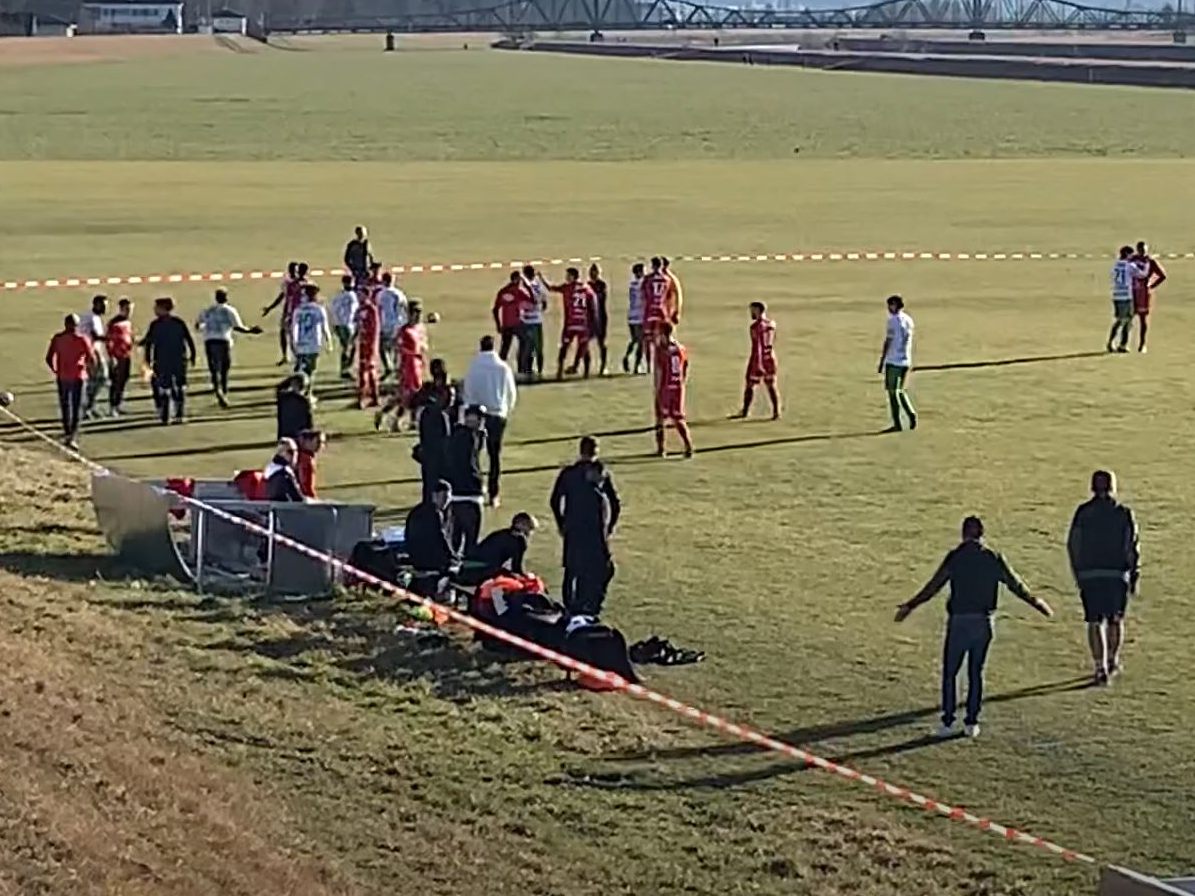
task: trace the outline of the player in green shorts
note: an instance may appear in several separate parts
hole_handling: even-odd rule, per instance
[[[911,365],[914,321],[905,311],[902,296],[894,295],[887,298],[888,320],[878,371],[884,375],[892,422],[889,432],[898,432],[903,430],[901,411],[907,416],[909,429],[917,429],[917,415],[905,390],[905,384]]]
[[[1133,261],[1133,247],[1124,245],[1119,251],[1119,257],[1112,268],[1111,277],[1114,322],[1107,341],[1106,348],[1108,352],[1124,353],[1128,351],[1127,345],[1131,335],[1133,319],[1133,296],[1136,280],[1140,279],[1141,271]],[[1113,346],[1119,334],[1119,344]]]

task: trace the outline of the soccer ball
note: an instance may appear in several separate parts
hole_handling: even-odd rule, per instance
[[[439,322],[441,318],[440,314],[437,312],[431,312],[427,319],[429,323],[434,324]]]
[[[0,392],[0,407],[8,407],[15,401],[15,397],[11,391]]]

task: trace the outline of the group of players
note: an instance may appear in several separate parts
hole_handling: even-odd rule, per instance
[[[584,281],[577,267],[566,268],[564,282],[552,285],[533,265],[511,273],[508,283],[496,293],[491,312],[500,338],[498,352],[504,361],[515,347],[519,378],[528,383],[542,379],[544,322],[552,293],[560,296],[561,326],[556,373],[557,380],[576,373],[589,378],[592,368],[592,347],[596,342],[600,376],[609,374],[609,286],[597,264],[591,264]],[[681,284],[667,257],[657,256],[631,266],[626,313],[628,338],[620,364],[625,374],[653,373],[656,454],[665,456],[665,428],[671,424],[681,440],[685,458],[695,451],[686,417],[686,388],[689,370],[688,350],[677,338],[684,303]],[[777,386],[778,367],[775,351],[776,324],[768,317],[764,302],[751,302],[751,347],[742,406],[736,417],[747,417],[757,386],[765,385],[771,402],[773,420],[780,416],[780,398]],[[398,395],[417,395],[422,362],[417,357],[410,362],[411,380],[402,379]]]
[[[1127,353],[1134,317],[1138,320],[1138,352],[1146,352],[1149,315],[1152,309],[1152,294],[1168,277],[1160,263],[1150,254],[1146,241],[1139,241],[1135,248],[1128,245],[1121,247],[1111,272],[1114,320],[1106,345],[1107,352]]]
[[[429,342],[420,301],[409,299],[369,251],[363,227],[346,250],[346,272],[339,291],[326,305],[304,262],[291,261],[276,298],[262,310],[263,319],[279,306],[279,366],[293,364],[311,389],[322,353],[339,347],[339,378],[356,382],[355,407],[374,410],[376,427],[389,414],[399,426],[406,414],[415,415],[414,401],[429,374]],[[153,332],[134,339],[131,300],[121,299],[120,313],[107,320],[107,298],[97,295],[89,312],[69,319],[64,332],[74,330],[90,347],[64,337],[58,340],[61,365],[49,353],[46,360],[62,382],[78,382],[79,390],[60,389],[65,439],[73,445],[80,417],[98,415],[97,397],[102,385],[108,385],[110,414],[119,415],[130,376],[135,344],[145,349],[145,378],[150,382],[162,423],[183,421],[188,368],[196,362],[196,346],[186,322],[174,315],[173,302],[167,298],[156,300]],[[560,295],[561,326],[556,375],[591,375],[591,348],[596,342],[600,375],[608,375],[609,288],[596,263],[583,281],[578,268],[567,268],[563,283],[553,284],[531,265],[511,274],[509,283],[499,290],[491,308],[504,361],[517,344],[517,367],[523,382],[539,381],[543,372],[543,326],[553,295]],[[681,285],[667,258],[660,256],[631,265],[626,310],[628,337],[621,363],[626,374],[653,373],[657,453],[665,454],[665,426],[675,427],[687,458],[694,451],[685,409],[689,353],[677,337],[684,303]],[[234,334],[261,334],[261,326],[247,326],[224,290],[216,290],[215,301],[198,315],[195,323],[204,348],[214,395],[221,406],[227,407]],[[751,349],[742,406],[736,418],[748,415],[756,387],[766,385],[774,420],[780,416],[774,325],[761,301],[751,304]],[[393,376],[396,386],[383,400],[383,384]],[[429,324],[439,321],[434,312],[426,316]]]
[[[430,348],[421,305],[407,296],[371,256],[365,271],[357,270],[342,277],[341,289],[324,309],[317,286],[307,281],[307,265],[292,261],[277,298],[263,310],[264,315],[281,305],[279,365],[288,364],[293,353],[296,370],[313,378],[320,353],[330,347],[333,333],[339,345],[341,379],[356,380],[356,407],[375,410],[375,427],[389,417],[397,429],[408,412],[414,420],[415,402],[429,371]],[[527,383],[543,378],[543,326],[553,295],[560,295],[561,327],[555,378],[579,374],[589,378],[592,370],[592,348],[596,342],[599,375],[609,374],[609,287],[595,263],[584,280],[576,267],[566,268],[564,281],[555,285],[531,265],[511,273],[508,283],[498,291],[491,308],[503,361],[516,349],[518,376]],[[686,458],[694,451],[685,408],[689,363],[687,350],[677,337],[683,305],[682,287],[667,258],[660,256],[632,265],[627,304],[628,341],[622,356],[622,368],[627,374],[654,373],[656,452],[665,454],[665,428],[670,424],[680,437]],[[780,415],[774,326],[762,302],[751,303],[751,352],[740,418],[748,415],[756,387],[765,384],[775,420]],[[381,387],[393,375],[396,386],[384,401]],[[434,313],[426,317],[430,324],[439,320]]]

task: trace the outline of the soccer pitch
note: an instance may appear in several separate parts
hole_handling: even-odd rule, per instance
[[[696,459],[653,460],[647,380],[619,376],[524,388],[508,436],[502,511],[487,513],[487,528],[524,508],[544,517],[551,481],[582,433],[597,432],[625,502],[608,617],[635,639],[653,632],[708,653],[706,663],[652,674],[652,685],[824,755],[1106,860],[1162,873],[1191,870],[1194,756],[1187,730],[1194,561],[1184,548],[1192,425],[1190,260],[1167,260],[1146,355],[1105,356],[1112,252],[1143,237],[1159,252],[1192,252],[1194,96],[1178,92],[855,75],[438,49],[382,54],[379,39],[303,39],[238,53],[186,38],[171,55],[119,40],[119,59],[33,57],[0,69],[0,280],[272,270],[294,257],[331,268],[355,224],[368,224],[380,259],[403,266],[599,256],[612,288],[612,355],[621,356],[628,264],[653,254],[734,259],[682,261]],[[87,869],[98,891],[250,892],[284,865],[294,892],[1033,894],[1091,892],[1095,874],[696,730],[649,708],[556,687],[557,672],[492,663],[461,641],[419,649],[392,634],[395,616],[374,600],[298,609],[203,601],[156,584],[110,580],[81,477],[5,426],[0,484],[0,578],[10,632],[0,636],[0,704],[14,706],[28,745],[101,689],[122,712],[96,710],[39,755],[9,743],[0,754],[28,773],[0,808],[0,856],[0,884],[70,893],[66,868]],[[928,578],[968,512],[984,516],[990,540],[1058,613],[1047,622],[1009,596],[1001,600],[981,740],[933,744],[943,599],[896,627],[892,611]],[[274,332],[237,341],[232,409],[219,411],[195,368],[187,426],[158,428],[140,383],[128,419],[84,428],[83,453],[134,476],[221,475],[267,462],[273,435]],[[1111,466],[1142,524],[1143,586],[1129,622],[1128,673],[1109,691],[1071,688],[1090,666],[1062,540],[1092,469]],[[349,409],[326,355],[318,423],[334,435],[321,464],[322,493],[377,503],[384,522],[400,521],[418,492],[408,438],[374,434],[369,416]],[[23,414],[54,429],[53,387],[41,358],[64,313],[84,311],[94,287],[0,291],[5,383]],[[433,352],[463,374],[505,272],[468,270],[403,275],[400,285],[445,319],[430,330]],[[879,436],[889,419],[877,363],[888,294],[902,293],[918,326],[910,391],[922,420],[917,432]],[[784,420],[734,422],[748,349],[747,303],[763,298],[777,322]],[[55,790],[53,757],[79,758],[132,796]],[[105,286],[135,299],[142,331],[154,296],[169,290],[192,320],[214,284]],[[226,282],[247,323],[273,296],[275,283]],[[1074,255],[1096,257],[866,260],[882,252]],[[533,565],[558,582],[559,541],[545,529],[532,544]],[[220,865],[170,832],[194,824],[207,844],[238,843]],[[146,875],[105,849],[177,859]],[[161,793],[145,782],[159,754],[178,779]],[[39,676],[60,699],[30,704],[24,674]],[[863,254],[853,259],[738,261],[789,253]],[[159,824],[127,805],[159,805]]]

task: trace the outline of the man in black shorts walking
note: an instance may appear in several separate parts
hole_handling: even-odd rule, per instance
[[[1139,575],[1139,540],[1137,523],[1131,509],[1116,500],[1116,480],[1112,471],[1098,470],[1091,477],[1092,499],[1080,505],[1074,515],[1067,541],[1070,564],[1080,592],[1094,666],[1094,682],[1103,686],[1124,668],[1120,655],[1125,635],[1125,617],[1129,597],[1136,594]]]
[[[174,409],[173,422],[182,423],[185,418],[185,399],[188,367],[196,363],[196,347],[189,329],[182,319],[174,315],[174,303],[171,297],[155,299],[154,306],[155,317],[142,341],[145,351],[145,362],[152,372],[152,388],[160,423],[165,426],[170,420],[171,404]]]

